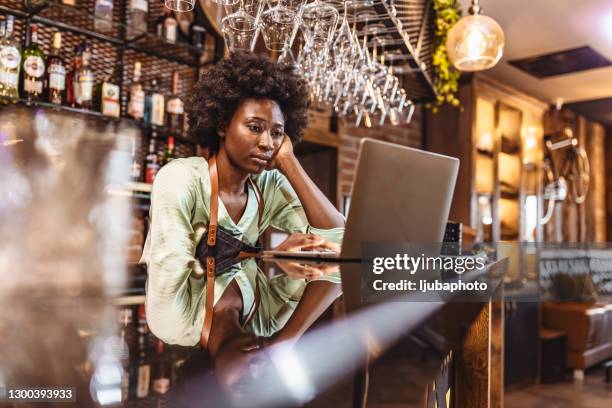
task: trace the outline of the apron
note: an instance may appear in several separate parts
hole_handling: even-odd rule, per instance
[[[210,209],[209,223],[207,231],[196,248],[196,257],[201,263],[206,272],[206,296],[204,322],[200,342],[203,348],[207,348],[210,333],[212,325],[214,300],[214,287],[215,277],[228,272],[232,266],[248,258],[256,257],[262,250],[260,240],[253,246],[238,239],[218,225],[218,206],[219,196],[218,175],[215,155],[208,159],[210,182],[211,180]],[[261,226],[263,210],[263,197],[255,182],[249,176],[248,181],[255,193],[258,203],[258,226]],[[260,297],[258,280],[256,278],[255,299],[253,305],[241,327],[245,327],[253,317],[259,304]]]

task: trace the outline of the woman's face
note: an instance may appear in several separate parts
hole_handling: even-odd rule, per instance
[[[268,165],[274,153],[280,146],[284,137],[284,118],[279,105],[275,101],[268,99],[249,99],[244,100],[237,108],[228,126],[225,130],[225,136],[221,138],[220,148],[225,150],[232,164],[246,172],[257,174],[262,172]]]

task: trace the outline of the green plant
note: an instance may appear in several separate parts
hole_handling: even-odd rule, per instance
[[[446,47],[446,40],[448,32],[452,27],[461,17],[461,12],[457,0],[433,0],[433,6],[435,13],[435,48],[433,56],[434,85],[437,95],[436,100],[428,105],[435,113],[440,105],[447,103],[458,108],[460,102],[456,95],[458,88],[458,83],[461,73],[460,71],[454,68],[448,58]]]

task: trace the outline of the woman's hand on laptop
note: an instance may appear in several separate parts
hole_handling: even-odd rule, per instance
[[[338,263],[322,263],[318,264],[314,263],[304,263],[288,260],[276,259],[274,262],[290,279],[305,279],[309,280],[316,279],[329,274],[336,273],[340,271]]]
[[[274,250],[291,252],[310,251],[316,251],[340,253],[340,245],[332,242],[316,234],[305,234],[297,233],[295,234],[291,234],[287,239],[277,246]]]

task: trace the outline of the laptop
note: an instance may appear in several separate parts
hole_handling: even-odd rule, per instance
[[[459,167],[459,159],[395,144],[372,139],[364,138],[360,144],[356,172],[353,184],[351,202],[347,218],[340,254],[330,252],[312,251],[292,252],[271,250],[262,252],[264,257],[269,258],[324,260],[353,261],[361,259],[361,242],[442,242],[450,208]]]

